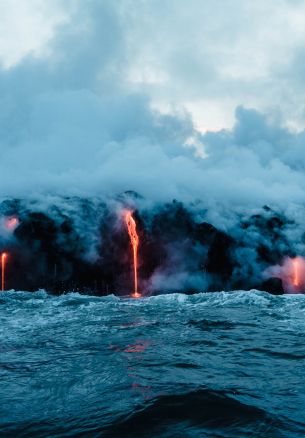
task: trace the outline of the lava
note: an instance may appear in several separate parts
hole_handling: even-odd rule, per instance
[[[292,259],[290,259],[290,273],[289,278],[291,285],[290,289],[289,286],[290,292],[297,293],[304,293],[305,291],[305,259],[299,256]]]
[[[10,217],[5,220],[5,226],[9,231],[13,231],[16,229],[19,224],[19,219],[16,217]]]
[[[133,261],[134,283],[134,291],[133,295],[136,299],[137,298],[141,296],[138,292],[138,275],[137,271],[138,265],[138,253],[139,239],[136,228],[136,223],[133,217],[132,216],[132,212],[128,210],[125,214],[125,221],[128,231],[129,236],[133,251]]]
[[[292,260],[293,268],[292,281],[293,285],[297,288],[299,288],[301,284],[300,277],[301,265],[301,261],[299,257],[296,258]]]
[[[3,292],[5,289],[5,268],[7,255],[6,253],[2,253],[1,260],[1,268],[2,272],[1,281],[1,286]]]
[[[305,293],[305,258],[298,256],[293,258],[288,257],[284,259],[282,264],[274,266],[267,271],[269,277],[274,277],[282,279],[283,286],[285,293]]]

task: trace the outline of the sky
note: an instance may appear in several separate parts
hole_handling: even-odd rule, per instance
[[[103,14],[112,14],[114,32],[119,31],[124,53],[118,54],[124,64],[124,86],[131,90],[142,91],[150,97],[152,105],[162,111],[169,112],[176,108],[185,108],[191,113],[197,128],[202,131],[229,128],[234,124],[234,112],[236,107],[241,105],[272,113],[274,117],[280,118],[282,123],[294,129],[301,129],[304,125],[304,87],[305,3],[298,0],[259,0],[254,2],[250,0],[189,0],[187,6],[183,0],[119,0],[115,2],[82,0],[0,0],[1,19],[0,24],[0,59],[2,68],[11,69],[30,55],[41,59],[56,55],[55,49],[52,45],[56,36],[65,26],[68,33],[78,33],[80,38],[86,38],[85,34],[90,32],[90,21],[95,20],[103,28]],[[110,42],[99,35],[95,42],[104,50]],[[90,11],[97,9],[97,16],[90,16]],[[97,47],[96,58],[101,55]]]
[[[0,196],[31,196],[38,193],[84,195],[113,194],[132,189],[154,201],[164,201],[176,198],[188,201],[201,200],[211,206],[222,204],[255,208],[267,204],[296,211],[294,206],[305,204],[305,114],[304,110],[305,98],[305,3],[298,0],[188,0],[14,0],[0,0],[0,173],[2,177]]]

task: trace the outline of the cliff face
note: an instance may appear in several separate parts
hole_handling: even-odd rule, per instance
[[[295,253],[286,236],[285,229],[293,225],[282,216],[266,207],[254,215],[242,215],[230,232],[218,229],[215,225],[200,219],[199,213],[177,201],[163,205],[153,206],[146,204],[134,194],[127,194],[113,201],[75,198],[57,198],[47,202],[10,199],[0,203],[0,250],[8,253],[6,272],[6,289],[27,290],[33,291],[42,288],[57,293],[76,291],[101,295],[110,293],[127,294],[133,289],[131,249],[127,231],[121,217],[124,208],[132,208],[140,240],[139,251],[139,289],[148,293],[178,291],[191,292],[258,288],[273,293],[283,293],[281,279],[269,278],[265,273],[270,266],[281,263],[285,257],[294,257]]]

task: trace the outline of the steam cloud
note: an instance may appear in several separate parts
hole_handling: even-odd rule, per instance
[[[11,68],[0,70],[0,91],[2,99],[0,114],[0,195],[2,199],[11,198],[28,199],[21,208],[28,211],[35,199],[35,208],[53,217],[57,224],[63,223],[59,212],[73,218],[73,226],[83,240],[82,259],[97,262],[99,258],[96,215],[119,210],[126,200],[121,201],[119,195],[127,191],[137,192],[140,196],[128,201],[132,203],[149,229],[154,217],[175,199],[183,202],[194,224],[210,223],[239,245],[232,244],[232,251],[239,268],[231,268],[235,287],[241,278],[248,276],[252,285],[272,263],[278,264],[283,255],[305,255],[304,231],[305,172],[305,131],[291,132],[275,118],[241,106],[236,109],[234,127],[230,129],[203,133],[196,130],[190,114],[183,109],[166,115],[154,109],[145,90],[132,87],[126,79],[126,66],[128,62],[128,41],[119,8],[115,8],[113,2],[88,1],[85,8],[75,8],[70,21],[57,28],[47,56],[38,58],[30,55]],[[167,245],[168,260],[165,264],[157,266],[148,282],[150,287],[160,289],[167,283],[167,288],[192,287],[207,288],[214,282],[212,268],[205,276],[194,267],[207,249],[203,244],[189,244],[196,231],[192,230],[184,239],[175,237]],[[91,199],[92,204],[84,213],[79,207],[67,200],[68,196]],[[1,234],[2,244],[10,240],[2,226]],[[268,254],[258,260],[259,247]],[[186,258],[190,249],[194,262]]]

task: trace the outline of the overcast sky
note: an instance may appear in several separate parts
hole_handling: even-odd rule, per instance
[[[56,57],[54,41],[64,26],[70,33],[79,33],[79,38],[86,38],[86,32],[90,33],[90,21],[96,20],[96,26],[108,26],[107,32],[102,29],[94,42],[101,72],[107,61],[103,64],[103,53],[108,47],[112,50],[111,31],[114,39],[121,38],[121,52],[116,53],[116,68],[124,69],[121,85],[130,90],[140,90],[150,97],[153,106],[167,112],[177,109],[185,108],[191,112],[197,128],[201,130],[217,130],[233,126],[235,108],[240,105],[258,109],[280,119],[282,123],[297,130],[304,126],[305,36],[305,2],[300,0],[187,0],[118,0],[110,2],[105,0],[0,0],[0,59],[3,68],[10,69],[30,55],[39,58]],[[110,21],[104,22],[105,14],[111,15]],[[95,13],[90,18],[88,11],[93,9]]]
[[[41,193],[91,196],[105,194],[113,196],[126,190],[135,190],[151,201],[166,201],[174,198],[189,201],[201,200],[217,218],[224,218],[223,211],[218,206],[257,208],[266,204],[283,208],[303,217],[295,206],[305,205],[305,92],[305,2],[296,0],[95,0],[0,0],[0,196],[33,196]]]

